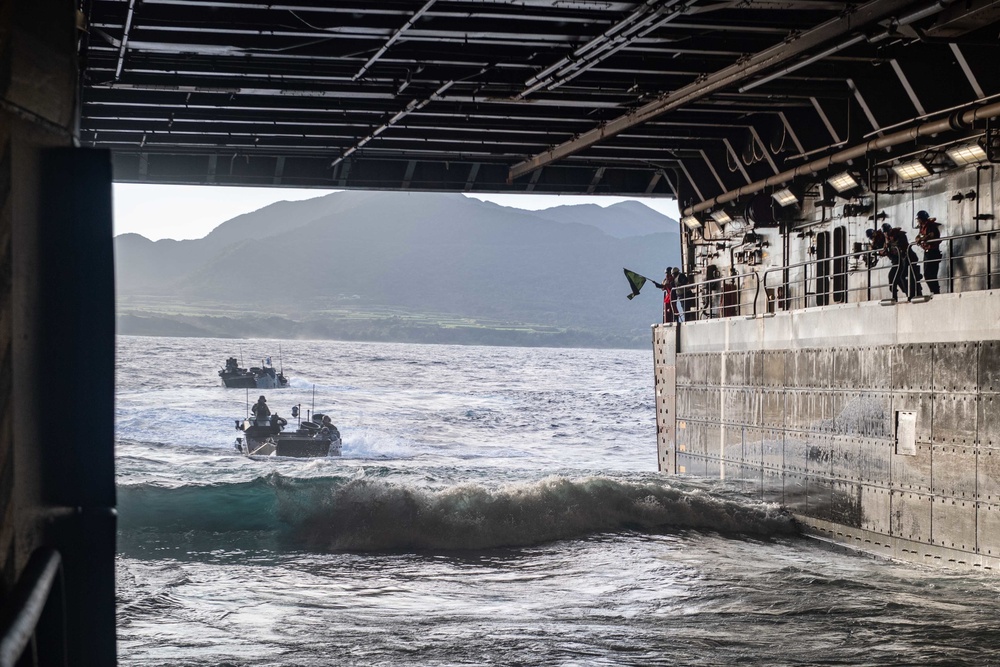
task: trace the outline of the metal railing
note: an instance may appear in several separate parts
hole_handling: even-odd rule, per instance
[[[876,250],[868,249],[859,252],[814,259],[785,266],[771,267],[760,273],[753,271],[682,286],[674,302],[685,305],[686,320],[757,316],[778,311],[845,303],[852,303],[892,298],[894,290],[898,299],[914,299],[921,293],[932,291],[924,273],[928,265],[928,259],[915,253],[919,242],[908,243],[906,258],[894,263]],[[997,246],[998,229],[941,237],[939,248],[947,249],[939,261],[940,272],[937,278],[940,293],[980,291],[1000,287],[1000,250]]]
[[[673,288],[671,301],[675,321],[679,321],[680,310],[683,309],[685,321],[756,315],[757,301],[756,297],[760,289],[758,272],[748,272],[692,283]],[[742,298],[744,291],[754,290],[754,298],[748,301]]]
[[[33,552],[3,611],[0,639],[0,667],[15,667],[67,665],[65,605],[61,556],[55,549],[44,547]]]

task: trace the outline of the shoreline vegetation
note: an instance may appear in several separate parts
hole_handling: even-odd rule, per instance
[[[330,311],[303,315],[275,312],[239,312],[221,305],[205,304],[200,307],[178,302],[141,303],[134,299],[120,300],[116,316],[116,327],[118,335],[206,338],[268,338],[400,343],[488,345],[495,346],[642,349],[649,346],[649,332],[641,331],[612,333],[525,323],[494,321],[443,314],[425,314],[400,311],[365,312],[350,310]]]

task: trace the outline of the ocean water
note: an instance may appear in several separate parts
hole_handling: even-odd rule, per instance
[[[832,550],[799,535],[796,525],[780,508],[745,497],[723,483],[657,474],[651,351],[538,349],[319,342],[121,337],[118,343],[116,449],[119,512],[118,641],[120,665],[320,666],[324,665],[1000,665],[1000,579],[985,573],[960,573],[903,565]],[[344,439],[343,457],[319,459],[248,459],[234,450],[235,424],[261,392],[273,410],[288,418],[293,404],[332,415]],[[290,388],[262,391],[223,388],[216,373],[233,354],[252,366],[268,355],[291,379]]]

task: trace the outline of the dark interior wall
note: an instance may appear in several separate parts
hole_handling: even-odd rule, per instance
[[[107,153],[74,148],[78,109],[76,48],[78,39],[76,6],[72,0],[37,0],[0,3],[0,517],[0,605],[7,616],[32,554],[59,553],[62,574],[39,625],[39,658],[65,652],[73,664],[115,664],[114,593],[115,532],[113,449],[114,296],[111,239],[111,163]],[[66,597],[65,612],[53,617],[61,593]]]

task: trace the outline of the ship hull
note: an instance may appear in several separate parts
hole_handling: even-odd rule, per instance
[[[1000,569],[1000,377],[1000,299],[990,291],[938,296],[929,302],[886,306],[872,302],[781,312],[766,317],[711,320],[654,327],[654,344],[659,468],[666,473],[723,478],[761,500],[784,504],[813,535],[865,551],[908,561]]]

